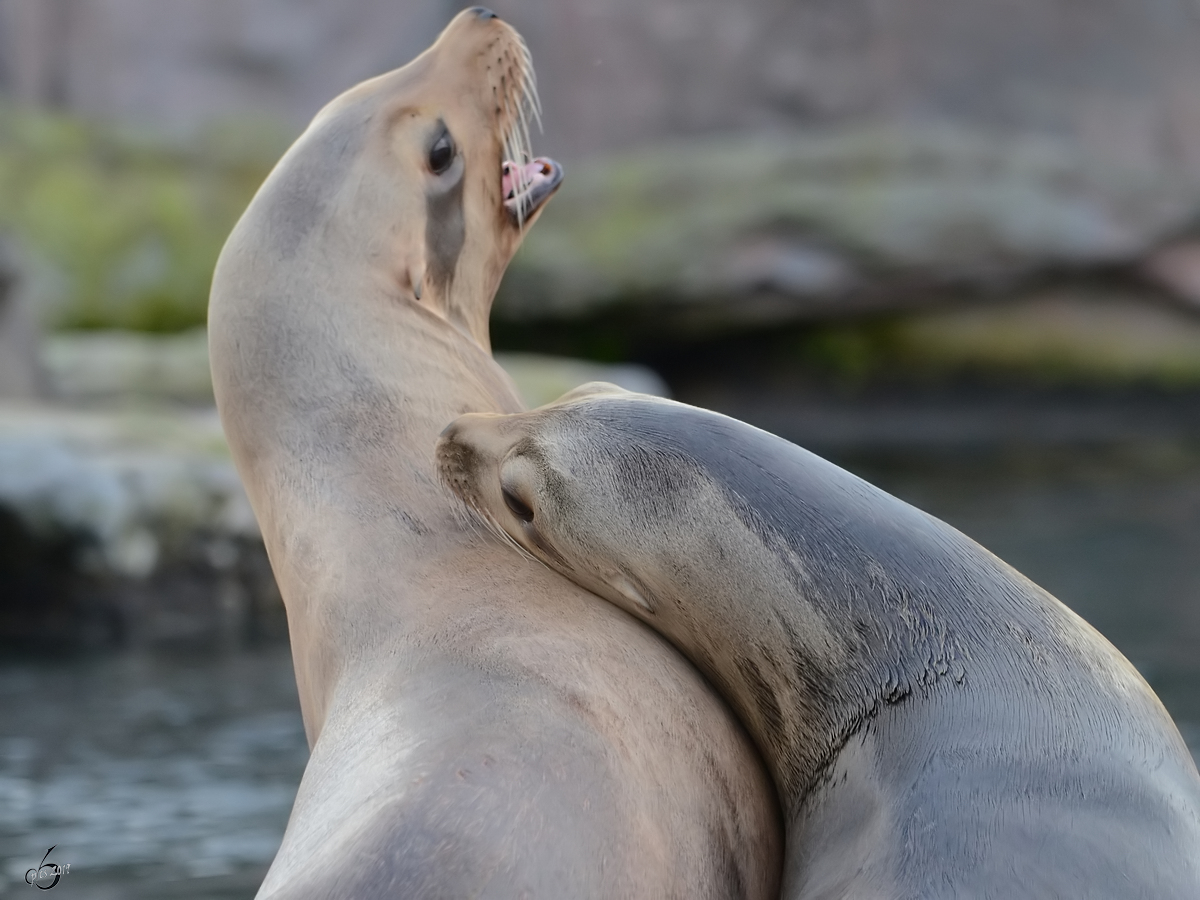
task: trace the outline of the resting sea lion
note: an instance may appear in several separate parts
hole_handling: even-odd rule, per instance
[[[790,898],[1200,898],[1200,777],[1176,727],[1144,680],[1108,642],[1062,604],[956,530],[793,444],[725,416],[667,401],[593,385],[533,412],[507,416],[464,415],[445,430],[437,451],[442,477],[465,501],[531,555],[653,625],[711,677],[758,741],[780,793],[787,836],[784,895]]]
[[[477,8],[458,15],[432,47],[404,68],[359,85],[326,106],[270,175],[230,237],[215,272],[209,319],[215,394],[236,463],[246,483],[286,605],[301,705],[312,752],[278,856],[259,891],[260,898],[764,898],[777,891],[782,840],[773,790],[753,744],[716,693],[677,651],[641,623],[530,560],[514,556],[466,519],[437,482],[431,449],[444,422],[468,410],[519,411],[515,388],[488,354],[487,316],[501,273],[561,176],[550,160],[525,161],[523,127],[533,99],[529,55],[514,29]]]

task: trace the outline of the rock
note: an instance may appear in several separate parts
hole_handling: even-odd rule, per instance
[[[95,555],[88,564],[113,574],[140,578],[152,573],[167,551],[163,542],[186,532],[204,532],[236,539],[254,538],[258,530],[229,456],[215,411],[147,411],[111,413],[9,404],[0,408],[0,503],[20,517],[32,531],[82,534],[94,542]]]
[[[564,358],[522,353],[496,353],[495,358],[514,380],[525,403],[531,408],[549,403],[573,388],[590,381],[606,381],[632,391],[667,397],[670,391],[661,378],[651,370],[643,366],[631,364],[609,365]]]
[[[1154,251],[1142,262],[1141,269],[1146,278],[1195,308],[1200,310],[1200,240],[1192,238],[1176,241]]]
[[[68,402],[167,401],[211,405],[213,397],[205,330],[196,329],[172,335],[157,335],[118,331],[52,334],[44,340],[41,355],[43,365],[48,374],[55,397]]]
[[[167,333],[204,324],[212,270],[219,250],[251,197],[287,143],[269,139],[252,122],[234,129],[213,127],[184,140],[54,113],[0,104],[0,227],[20,236],[27,287],[41,322],[54,328],[121,328]]]
[[[208,406],[213,399],[205,330],[197,329],[173,335],[156,335],[117,331],[57,333],[46,337],[40,355],[55,398],[75,404],[125,405],[168,402]],[[550,402],[568,390],[588,381],[609,381],[631,390],[666,396],[668,387],[653,371],[638,365],[609,365],[535,354],[496,354],[497,359],[513,378],[527,404],[535,406]]]
[[[226,449],[215,411],[166,410],[111,413],[11,404],[0,406],[0,513],[6,544],[22,543],[34,561],[6,559],[4,578],[11,588],[0,603],[0,639],[44,640],[51,621],[55,638],[69,644],[226,637],[239,640],[261,631],[282,631],[282,613],[253,515]],[[35,571],[38,559],[59,569],[48,574]]]
[[[713,0],[496,0],[496,11],[524,33],[536,62],[546,115],[546,150],[572,165],[591,153],[648,145],[672,137],[879,122],[945,122],[1007,134],[1062,137],[1104,159],[1149,171],[1176,170],[1200,177],[1200,108],[1194,87],[1200,79],[1200,23],[1190,3],[1170,0],[870,0],[747,0],[737,3]],[[216,119],[281,119],[298,129],[331,97],[360,80],[407,61],[428,44],[457,8],[440,0],[240,0],[234,4],[200,0],[0,0],[0,86],[18,101],[185,131]]]
[[[1014,302],[950,309],[916,315],[894,322],[887,336],[897,365],[906,360],[911,368],[946,372],[966,370],[1018,373],[1025,378],[1112,386],[1134,384],[1195,388],[1200,385],[1200,317],[1119,289],[1085,290],[1060,288],[1034,292]]]
[[[39,331],[19,271],[16,253],[11,244],[0,241],[0,399],[30,399],[44,393],[45,385],[37,354]]]
[[[498,0],[497,11],[525,34],[538,67],[547,131],[539,147],[565,161],[569,180],[528,247],[526,271],[512,271],[499,313],[515,321],[584,315],[622,303],[664,328],[713,329],[912,305],[949,284],[986,288],[1050,268],[1128,263],[1174,232],[1200,203],[1200,19],[1180,0],[891,0],[720,3],[716,0]],[[10,108],[0,119],[0,173],[7,217],[56,271],[61,325],[167,331],[202,323],[209,275],[221,242],[278,149],[249,149],[266,120],[291,136],[325,101],[357,80],[404,62],[435,35],[451,12],[436,0],[249,0],[231,5],[202,0],[0,0],[0,89],[26,106],[50,107],[68,115],[19,120]],[[697,152],[655,148],[686,139],[702,143]],[[139,130],[95,125],[111,118]],[[143,137],[172,134],[162,147]]]
[[[0,54],[6,91],[23,103],[67,108],[94,118],[112,118],[185,132],[218,118],[268,118],[302,127],[331,97],[364,79],[407,62],[428,45],[457,9],[432,0],[396,4],[390,0],[250,0],[228,6],[203,0],[72,0],[68,4],[36,0],[0,0]]]
[[[861,128],[826,135],[800,133],[657,147],[578,166],[527,240],[498,299],[496,316],[510,321],[585,318],[619,307],[661,328],[701,321],[706,328],[830,317],[927,303],[930,292],[957,289],[993,290],[1050,273],[1101,268],[1133,262],[1189,220],[1200,199],[1200,193],[1165,178],[1146,177],[1101,165],[1057,142],[952,130]]]

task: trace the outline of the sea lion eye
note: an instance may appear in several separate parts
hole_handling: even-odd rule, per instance
[[[428,158],[429,167],[433,173],[439,175],[444,173],[454,161],[455,151],[454,143],[447,129],[443,129],[440,135],[430,148]]]
[[[510,490],[506,487],[502,487],[502,494],[505,504],[515,517],[526,523],[531,523],[534,518],[534,511]]]

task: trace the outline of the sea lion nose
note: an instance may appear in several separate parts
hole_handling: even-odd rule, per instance
[[[469,8],[468,12],[472,12],[480,19],[488,19],[499,18],[498,15],[489,9],[479,6]]]

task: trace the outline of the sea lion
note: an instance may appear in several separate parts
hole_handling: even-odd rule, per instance
[[[279,853],[259,890],[259,898],[710,898],[775,896],[781,866],[782,834],[770,780],[750,739],[704,678],[651,629],[536,563],[510,554],[465,517],[437,482],[431,450],[444,423],[465,411],[522,409],[514,387],[488,354],[487,313],[502,272],[562,175],[549,159],[526,161],[524,124],[534,105],[529,57],[517,31],[483,9],[458,14],[431,48],[405,67],[352,88],[323,109],[269,176],[227,241],[216,268],[208,317],[215,395],[234,458],[251,499],[286,606],[302,712],[312,751]]]
[[[509,416],[467,415],[447,427],[437,449],[441,477],[465,502],[524,551],[656,627],[712,678],[754,736],[778,785],[787,833],[784,896],[791,898],[1200,898],[1200,777],[1178,730],[1148,685],[1114,647],[1060,602],[951,527],[787,441],[716,413],[607,386],[589,386],[535,411]]]

